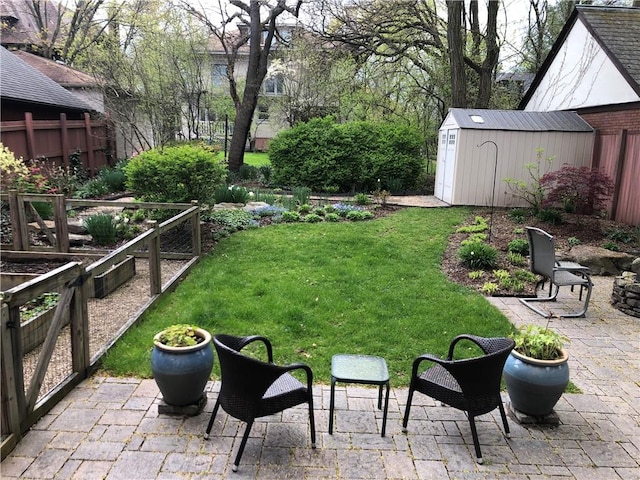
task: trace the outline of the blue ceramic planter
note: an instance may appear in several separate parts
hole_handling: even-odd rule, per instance
[[[154,347],[151,357],[151,363],[152,373],[165,402],[170,405],[177,406],[183,406],[195,404],[199,402],[211,373],[214,361],[214,357],[211,342],[211,335],[203,329],[197,329],[196,331],[203,341],[194,346],[186,347],[171,347],[162,344],[154,337]]]
[[[525,414],[533,416],[540,417],[550,414],[564,391],[569,381],[568,354],[563,349],[563,357],[556,360],[537,360],[522,355],[514,350],[507,359],[504,369],[504,378],[513,408]]]

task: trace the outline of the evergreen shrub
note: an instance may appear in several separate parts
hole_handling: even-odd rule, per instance
[[[419,131],[409,126],[392,123],[376,124],[362,121],[339,124],[331,117],[313,119],[281,132],[270,142],[269,155],[273,171],[273,181],[278,184],[295,186],[304,185],[315,191],[373,191],[378,185],[379,178],[384,188],[387,182],[393,182],[396,188],[401,183],[405,190],[415,188],[425,166],[425,161],[420,154],[423,140]]]

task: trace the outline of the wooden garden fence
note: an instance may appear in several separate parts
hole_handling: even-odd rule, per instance
[[[49,272],[10,288],[2,292],[1,329],[1,394],[2,460],[16,446],[26,431],[79,383],[93,372],[106,352],[131,326],[138,322],[144,312],[160,298],[172,290],[200,258],[200,210],[197,204],[163,204],[117,202],[118,206],[136,208],[179,208],[180,212],[165,222],[151,222],[147,231],[88,265],[83,261],[71,261]],[[74,251],[63,238],[62,213],[71,205],[97,206],[115,203],[104,201],[76,201],[49,194],[49,200],[58,205],[55,231],[56,245],[47,251],[3,250],[3,259],[36,259],[93,258]],[[47,320],[34,327],[21,319],[21,308],[48,292],[58,292],[59,301]],[[136,296],[130,310],[123,310],[120,320],[113,321],[132,283],[146,283],[146,294]],[[24,204],[33,200],[31,195],[14,194],[13,208],[29,210]],[[167,236],[181,238],[188,244],[172,252]],[[12,211],[11,218],[20,223],[26,215]],[[14,237],[14,246],[29,246],[25,239]],[[114,327],[104,335],[104,323],[111,323]],[[11,227],[23,234],[26,229],[18,224]],[[173,268],[167,270],[164,264],[174,262]],[[127,281],[127,289],[117,288]],[[37,196],[36,201],[44,201],[43,196]],[[101,337],[97,343],[94,337]]]

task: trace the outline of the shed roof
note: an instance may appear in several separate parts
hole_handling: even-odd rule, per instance
[[[76,96],[68,91],[57,83],[23,61],[5,48],[0,47],[0,61],[2,68],[0,68],[0,92],[3,99],[36,104],[54,106],[83,111],[89,111],[94,110]]]
[[[576,113],[564,111],[538,112],[510,110],[467,109],[451,108],[449,113],[461,129],[501,130],[512,131],[552,131],[575,132],[593,132],[593,128]]]

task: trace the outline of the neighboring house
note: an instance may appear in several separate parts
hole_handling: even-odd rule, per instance
[[[48,59],[20,50],[12,51],[12,53],[31,66],[54,81],[59,85],[79,98],[97,112],[104,113],[105,109],[103,93],[102,89],[94,77],[86,73],[66,65],[60,62]]]
[[[262,84],[262,93],[257,106],[250,134],[251,135],[249,148],[262,151],[267,150],[269,142],[279,131],[287,126],[285,122],[269,111],[270,100],[284,94],[284,79],[282,75],[269,73]],[[229,96],[229,87],[227,75],[228,65],[224,50],[218,39],[212,38],[208,48],[211,75],[210,79],[211,91],[214,95]],[[201,123],[199,131],[219,141],[224,138],[224,115],[217,112],[212,108],[205,106],[201,111],[200,117]],[[241,82],[245,78],[248,66],[249,52],[249,46],[247,42],[239,48],[234,69],[235,78]],[[291,38],[296,27],[291,25],[279,25],[278,30],[281,39],[287,40]],[[246,35],[248,27],[244,25],[239,25],[238,30],[229,34],[231,36]],[[277,37],[271,47],[271,57],[275,58],[279,46]],[[230,129],[227,133],[230,137],[231,133]],[[231,121],[228,129],[232,128]]]
[[[109,153],[113,146],[108,127],[104,120],[92,118],[91,114],[97,113],[91,106],[25,62],[18,56],[0,46],[0,129],[1,141],[18,157],[26,159],[46,158],[50,162],[59,165],[69,165],[69,158],[73,153],[80,152],[83,166],[94,173],[111,160]]]
[[[637,187],[640,177],[640,8],[577,6],[568,20],[529,89],[520,104],[520,108],[529,111],[547,111],[558,110],[575,111],[596,130],[592,167],[600,168],[614,180],[615,188],[613,197],[608,207],[610,217],[621,222],[640,225],[640,191]]]

